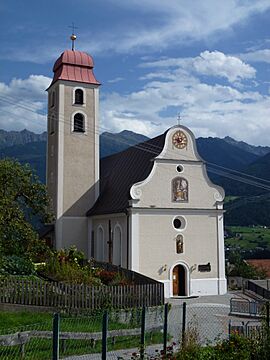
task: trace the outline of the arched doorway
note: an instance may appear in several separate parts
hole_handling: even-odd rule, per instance
[[[186,281],[186,269],[183,265],[179,264],[173,268],[172,280],[173,284],[173,296],[187,296]]]

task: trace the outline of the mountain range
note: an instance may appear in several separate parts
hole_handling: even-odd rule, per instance
[[[226,203],[227,213],[225,219],[229,224],[240,225],[240,224],[247,225],[253,224],[270,225],[270,218],[268,221],[268,215],[270,208],[270,199],[267,181],[270,181],[270,147],[264,146],[256,146],[248,144],[242,141],[237,141],[228,136],[222,139],[210,137],[206,138],[201,137],[196,140],[197,144],[198,152],[207,163],[208,173],[211,180],[225,188],[226,195],[232,195],[236,197],[233,201]],[[46,140],[47,136],[46,132],[40,134],[36,134],[26,129],[22,131],[10,131],[0,130],[0,158],[8,157],[17,159],[22,163],[29,163],[38,175],[42,182],[45,182],[46,156]],[[147,140],[146,136],[125,130],[119,133],[113,133],[105,132],[100,135],[100,156],[104,157],[118,152]],[[245,180],[245,182],[236,181],[235,177],[243,177],[242,173],[250,175],[250,184]],[[264,186],[258,187],[258,178],[262,178],[266,181],[260,181]],[[260,218],[260,213],[264,214]]]

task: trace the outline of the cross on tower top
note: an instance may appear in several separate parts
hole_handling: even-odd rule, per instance
[[[180,125],[180,121],[182,120],[180,113],[178,113],[177,118],[177,124]]]
[[[75,26],[73,22],[72,21],[72,26],[69,26],[69,28],[72,28],[72,36],[71,34],[70,38],[72,42],[72,51],[76,50],[75,49],[75,41],[77,37],[74,33],[75,29],[77,29],[79,28]]]

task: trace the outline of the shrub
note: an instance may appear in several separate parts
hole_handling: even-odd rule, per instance
[[[101,270],[100,274],[99,275],[100,278],[103,284],[108,285],[110,285],[116,277],[117,275],[117,273],[105,270]]]
[[[118,272],[113,272],[94,267],[92,261],[85,261],[83,253],[77,250],[77,249],[74,245],[68,249],[61,249],[61,250],[48,253],[48,257],[45,263],[38,266],[38,273],[55,281],[59,281],[96,286],[103,285],[128,285],[128,280]]]
[[[38,272],[42,275],[47,277],[55,281],[60,281],[64,282],[81,284],[92,285],[96,286],[101,285],[100,279],[95,276],[92,272],[90,268],[86,266],[82,267],[75,262],[63,261],[61,257],[57,253],[50,257],[45,264],[40,266]]]
[[[35,274],[35,270],[34,265],[29,258],[21,257],[14,255],[10,255],[12,256],[3,256],[0,261],[0,274],[7,275],[5,274],[14,275],[30,275]]]

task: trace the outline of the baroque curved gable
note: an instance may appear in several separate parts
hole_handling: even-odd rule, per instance
[[[224,190],[219,186],[212,183],[208,177],[205,164],[198,152],[194,135],[188,128],[179,125],[171,128],[167,131],[162,151],[153,159],[154,165],[149,175],[143,180],[131,186],[130,195],[134,201],[133,206],[144,207],[158,207],[205,208],[216,208],[217,203],[221,203],[225,196]]]

